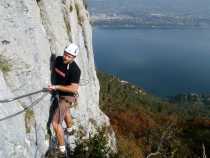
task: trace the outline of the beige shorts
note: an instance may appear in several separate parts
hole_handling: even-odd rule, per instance
[[[54,113],[52,121],[55,122],[62,123],[62,121],[63,121],[65,117],[67,112],[68,112],[70,107],[76,102],[76,97],[72,96],[61,96],[59,99],[58,106]]]

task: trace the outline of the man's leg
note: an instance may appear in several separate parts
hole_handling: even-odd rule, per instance
[[[54,131],[55,131],[56,137],[59,145],[61,146],[65,145],[64,140],[64,136],[63,129],[60,123],[53,121],[52,123]]]
[[[65,147],[64,134],[62,126],[62,122],[64,119],[65,114],[66,116],[66,108],[65,101],[64,101],[60,99],[59,102],[58,108],[57,108],[55,113],[54,114],[52,122],[52,125],[55,132],[59,147],[59,149],[64,155],[65,151]]]
[[[52,135],[50,128],[50,126],[52,122],[53,118],[57,108],[58,108],[58,101],[54,99],[51,105],[50,104],[49,116],[47,124],[47,131],[50,136]]]
[[[69,111],[66,113],[66,115],[64,119],[67,127],[67,130],[66,130],[69,135],[73,135],[75,131],[74,130],[72,126],[72,117]]]
[[[74,131],[74,130],[72,126],[73,123],[72,118],[70,111],[70,109],[69,109],[76,100],[77,99],[73,96],[67,96],[66,95],[65,100],[67,100],[69,101],[65,103],[68,103],[66,105],[67,109],[66,114],[64,118],[67,128],[67,132],[69,135],[73,135]]]
[[[69,109],[66,113],[65,117],[64,118],[67,128],[71,128],[72,126],[72,119]]]

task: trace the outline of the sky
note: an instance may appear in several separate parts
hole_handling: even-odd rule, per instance
[[[210,17],[210,0],[87,0],[89,8],[93,11],[98,12],[105,12],[110,13],[108,12],[113,12],[113,10],[120,12],[132,12],[136,13],[147,12],[160,13],[164,13],[176,15],[184,15],[203,16]]]

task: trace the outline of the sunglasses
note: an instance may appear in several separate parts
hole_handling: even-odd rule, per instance
[[[72,55],[67,52],[64,51],[64,55],[70,57],[70,58],[74,58],[75,56]]]

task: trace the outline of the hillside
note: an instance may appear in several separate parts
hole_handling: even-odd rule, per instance
[[[124,81],[122,81],[118,78],[101,72],[97,72],[101,88],[100,95],[100,105],[103,111],[109,116],[112,125],[117,136],[118,151],[118,157],[140,158],[147,157],[185,158],[193,158],[202,157],[204,153],[208,156],[210,156],[210,140],[206,139],[210,137],[210,126],[209,111],[205,111],[204,107],[202,107],[195,105],[177,105],[163,101],[159,98],[145,92],[144,90]]]

